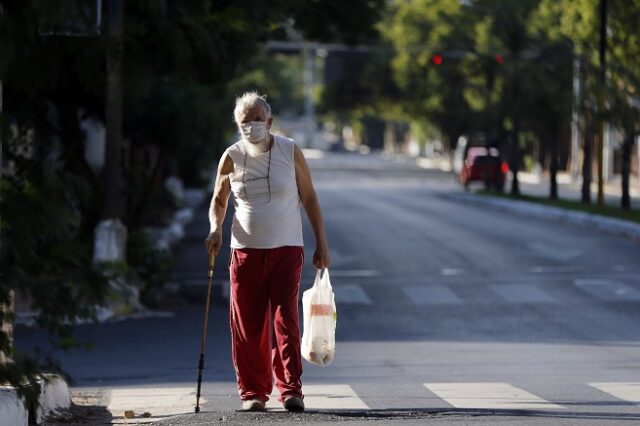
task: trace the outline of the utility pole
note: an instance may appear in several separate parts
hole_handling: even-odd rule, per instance
[[[123,8],[124,0],[108,0],[107,4],[108,20],[108,43],[106,53],[106,103],[105,107],[106,127],[105,159],[104,174],[104,194],[102,220],[96,228],[94,250],[94,262],[124,261],[126,257],[125,253],[126,241],[126,227],[120,222],[121,210],[121,166],[122,114],[122,68],[124,27]]]
[[[606,33],[607,11],[607,0],[600,0],[600,37],[599,56],[600,70],[599,81],[600,89],[598,95],[598,143],[597,147],[598,153],[598,182],[597,207],[604,207],[604,172],[603,174],[604,166],[604,116],[605,102],[606,80],[606,48],[607,42]]]

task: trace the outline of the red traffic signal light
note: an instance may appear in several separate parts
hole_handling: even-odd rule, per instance
[[[434,54],[431,59],[432,63],[436,65],[440,65],[443,63],[443,59],[442,55],[438,54]]]
[[[495,56],[495,60],[497,64],[503,65],[505,61],[504,62],[504,57],[500,54],[496,54]]]

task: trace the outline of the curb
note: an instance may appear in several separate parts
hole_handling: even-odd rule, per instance
[[[71,398],[68,386],[65,380],[58,375],[44,374],[45,379],[40,379],[41,389],[41,393],[39,397],[39,406],[36,412],[36,417],[35,421],[38,425],[49,416],[58,414],[62,411],[70,409],[71,403]],[[3,424],[19,426],[28,426],[29,414],[23,399],[19,397],[15,388],[8,386],[0,386],[0,418]]]
[[[28,425],[28,412],[22,400],[18,397],[17,392],[13,387],[3,386],[0,389],[0,417],[7,425],[26,426]]]
[[[46,380],[41,382],[42,388],[39,398],[39,406],[36,413],[36,421],[39,425],[47,416],[59,414],[60,411],[67,410],[71,407],[71,398],[69,389],[65,380],[61,377],[57,375],[45,374]]]
[[[542,205],[521,200],[510,200],[500,199],[472,194],[446,194],[445,197],[453,200],[487,206],[500,210],[516,213],[525,216],[546,219],[557,220],[585,228],[593,229],[619,236],[622,236],[633,240],[640,241],[640,224],[636,224],[632,222],[610,217],[606,217],[589,213],[568,210],[557,207]]]

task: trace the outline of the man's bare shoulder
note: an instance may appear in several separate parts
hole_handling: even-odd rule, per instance
[[[218,171],[220,175],[227,175],[233,173],[234,169],[234,164],[230,152],[231,147],[228,147],[222,155],[220,159],[218,167]]]

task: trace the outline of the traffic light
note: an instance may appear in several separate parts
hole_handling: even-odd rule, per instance
[[[500,54],[496,54],[495,57],[494,57],[497,64],[502,65],[504,64],[504,57]]]
[[[441,54],[434,54],[431,58],[432,63],[435,65],[441,65],[443,62],[443,58]]]

